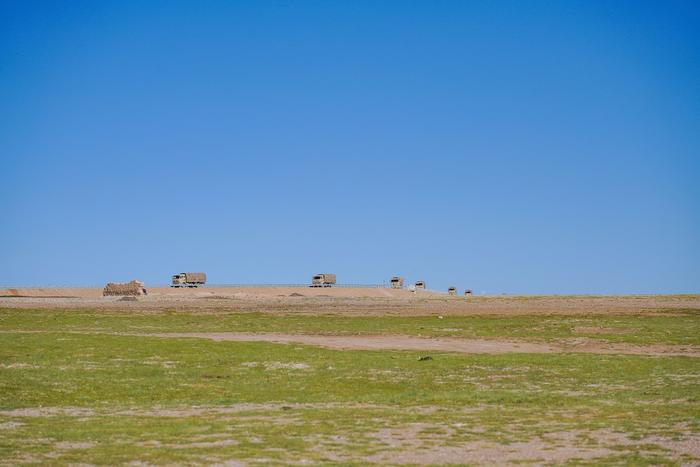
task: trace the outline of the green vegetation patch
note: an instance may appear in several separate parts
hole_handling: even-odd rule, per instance
[[[698,433],[700,358],[553,354],[465,355],[433,354],[433,360],[419,361],[415,352],[334,351],[315,347],[249,342],[217,342],[206,340],[60,333],[4,333],[0,336],[0,456],[15,461],[113,463],[136,461],[155,463],[209,463],[232,459],[263,463],[294,461],[356,463],[389,462],[398,449],[417,449],[423,452],[481,443],[517,446],[535,439],[554,449],[562,442],[547,437],[553,433],[574,433],[573,443],[583,451],[605,442],[588,433],[621,432],[631,444],[619,447],[625,452],[649,444],[641,457],[675,462],[671,452],[660,445],[658,440]]]
[[[258,313],[209,315],[185,313],[152,314],[2,310],[0,325],[0,458],[9,463],[61,464],[72,463],[108,464],[138,462],[154,464],[240,462],[252,464],[303,463],[362,465],[374,463],[435,462],[483,463],[483,456],[496,463],[524,460],[537,463],[692,464],[700,459],[692,449],[700,440],[700,358],[577,354],[533,354],[471,355],[431,353],[432,359],[418,360],[425,352],[331,350],[312,346],[119,335],[124,332],[213,331],[254,331],[432,335],[442,332],[473,337],[514,337],[531,340],[558,339],[580,326],[636,328],[639,343],[694,343],[687,332],[697,326],[697,313],[691,311],[675,316],[635,316],[588,317],[402,317],[272,316]]]
[[[602,315],[474,316],[357,316],[347,317],[335,315],[310,316],[306,315],[276,315],[261,313],[228,313],[223,311],[212,314],[173,312],[152,312],[147,314],[99,311],[57,311],[0,309],[0,330],[42,330],[124,332],[219,332],[223,331],[254,332],[314,333],[346,335],[373,334],[399,334],[436,337],[507,338],[547,341],[585,337],[610,342],[622,342],[640,344],[675,344],[700,345],[700,309],[669,310],[669,315],[621,314]]]

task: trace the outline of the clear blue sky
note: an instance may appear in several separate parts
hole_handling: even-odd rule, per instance
[[[2,1],[0,13],[0,285],[93,284],[138,278],[150,283],[166,283],[173,272],[203,269],[214,283],[306,282],[314,272],[336,272],[341,282],[379,283],[395,274],[427,281],[430,288],[467,287],[481,293],[638,293],[700,292],[700,2],[556,2],[369,1],[267,2],[60,2]]]

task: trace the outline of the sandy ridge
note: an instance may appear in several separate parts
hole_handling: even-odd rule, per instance
[[[57,310],[125,311],[142,313],[167,312],[209,313],[263,312],[273,314],[367,316],[464,316],[487,315],[502,316],[525,315],[574,315],[584,313],[588,315],[631,314],[644,316],[683,314],[700,312],[700,295],[595,296],[500,296],[450,297],[443,293],[423,292],[414,294],[407,290],[334,288],[326,289],[269,287],[263,288],[204,287],[200,289],[181,289],[159,288],[149,289],[149,294],[132,301],[124,301],[117,297],[101,297],[101,289],[40,288],[36,289],[0,289],[0,308],[40,309]]]

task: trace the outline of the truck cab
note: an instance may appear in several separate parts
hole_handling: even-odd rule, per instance
[[[202,272],[183,272],[172,276],[172,280],[171,287],[196,287],[203,286],[206,282],[206,274]]]
[[[326,273],[315,274],[312,278],[312,282],[311,287],[332,287],[332,285],[336,283],[336,274]]]
[[[185,286],[186,276],[184,273],[179,273],[181,274],[176,274],[172,276],[172,280],[171,287],[181,287]]]

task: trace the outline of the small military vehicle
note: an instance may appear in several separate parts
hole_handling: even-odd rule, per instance
[[[312,283],[310,287],[332,287],[336,282],[336,274],[328,273],[321,273],[319,274],[315,274],[312,278]]]
[[[204,285],[206,281],[206,274],[202,272],[183,272],[172,276],[172,280],[171,287],[179,288],[180,287],[196,287]]]

